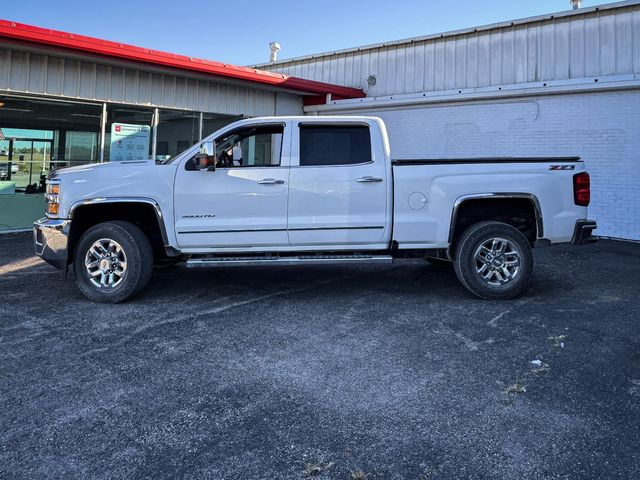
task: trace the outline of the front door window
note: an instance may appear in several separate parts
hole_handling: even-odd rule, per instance
[[[283,131],[282,126],[261,126],[240,129],[230,133],[221,138],[216,140],[216,163],[218,168],[249,167],[267,167],[280,165]]]

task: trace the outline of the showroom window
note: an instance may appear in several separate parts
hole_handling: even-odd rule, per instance
[[[166,160],[181,153],[199,140],[200,128],[200,116],[199,112],[191,112],[167,110],[159,110],[159,120],[157,130],[157,138],[158,142],[157,146],[156,155],[156,160]]]
[[[94,163],[98,161],[99,155],[99,132],[70,131],[66,131],[65,153],[64,157],[69,164],[74,165],[85,163]]]
[[[204,113],[203,116],[203,133],[202,138],[204,138],[227,125],[233,122],[248,117],[242,116],[235,116],[218,114]]]
[[[213,132],[240,118],[236,116],[192,111],[161,109],[128,105],[87,102],[4,94],[0,96],[0,230],[27,228],[43,214],[43,200],[46,178],[52,169],[102,162],[151,159],[164,160],[174,157]],[[267,162],[266,151],[273,148],[268,137],[246,141],[245,150],[256,155],[250,162]]]
[[[114,161],[143,160],[151,158],[152,150],[152,129],[154,110],[124,106],[108,106],[105,132],[104,161]]]
[[[0,181],[12,181],[17,192],[34,191],[38,189],[42,176],[47,174],[51,167],[51,160],[53,156],[53,131],[48,130],[13,128],[2,128],[0,138]]]
[[[31,193],[35,190],[41,190],[41,177],[46,175],[52,168],[56,168],[94,162],[99,158],[100,121],[102,109],[101,105],[60,101],[51,101],[34,98],[0,96],[0,179],[14,182],[14,187],[17,192]]]

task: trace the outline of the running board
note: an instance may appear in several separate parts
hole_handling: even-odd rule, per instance
[[[301,255],[299,256],[288,256],[282,257],[276,256],[254,257],[213,257],[195,258],[187,260],[186,264],[187,268],[221,267],[242,266],[279,265],[285,266],[309,264],[333,265],[361,263],[389,264],[393,263],[393,257],[385,255]]]

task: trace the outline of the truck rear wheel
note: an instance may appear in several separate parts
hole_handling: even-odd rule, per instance
[[[461,282],[467,289],[480,298],[492,300],[513,298],[522,292],[528,284],[533,268],[533,258],[530,244],[526,237],[518,230],[512,226],[505,223],[492,221],[478,223],[469,227],[462,235],[457,245],[454,266],[456,274]]]
[[[83,294],[90,300],[107,303],[118,303],[133,297],[145,287],[150,279],[153,266],[153,254],[151,246],[145,234],[136,226],[128,222],[120,221],[111,221],[98,224],[90,228],[81,236],[75,251],[73,266],[77,285]]]

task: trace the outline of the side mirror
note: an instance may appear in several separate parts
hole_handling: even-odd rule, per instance
[[[197,170],[201,170],[214,171],[216,166],[216,159],[215,155],[216,149],[215,141],[207,141],[201,143],[199,153],[195,157],[195,166]]]

